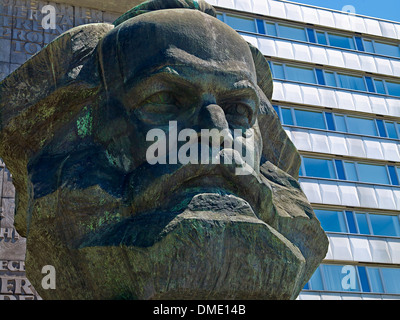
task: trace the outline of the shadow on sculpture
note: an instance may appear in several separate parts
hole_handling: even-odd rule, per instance
[[[300,161],[299,154],[282,128],[270,102],[272,95],[272,79],[268,64],[260,52],[229,27],[216,18],[214,8],[203,1],[146,1],[120,17],[114,24],[92,24],[74,28],[60,36],[3,81],[0,85],[0,106],[1,126],[0,155],[12,173],[17,194],[15,224],[19,233],[27,239],[26,265],[28,278],[43,299],[295,299],[326,254],[328,241],[297,180]],[[243,154],[219,144],[218,149],[219,164],[200,162],[181,163],[170,150],[196,150],[195,141],[200,149],[200,134],[204,129],[232,132],[236,129],[247,133],[234,139],[246,146],[246,157],[254,161],[242,161]],[[57,272],[57,290],[41,290],[41,270],[44,265],[53,265]],[[160,139],[148,140],[148,134],[152,132],[166,132],[168,143],[163,150]],[[148,152],[157,142],[160,147],[152,156],[168,161],[149,164]],[[197,134],[172,141],[172,137],[188,127]],[[249,165],[249,174],[236,174],[245,165]],[[209,148],[206,159],[211,160],[214,148]]]

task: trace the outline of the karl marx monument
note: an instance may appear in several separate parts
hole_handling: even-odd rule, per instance
[[[300,163],[299,154],[283,129],[271,104],[273,85],[269,66],[262,54],[228,26],[217,19],[214,8],[202,0],[150,0],[134,8],[111,24],[101,23],[76,27],[61,35],[0,83],[0,156],[12,174],[16,192],[15,228],[26,241],[26,276],[43,299],[295,299],[327,253],[328,240],[297,180]],[[55,266],[56,290],[42,290],[42,266]]]

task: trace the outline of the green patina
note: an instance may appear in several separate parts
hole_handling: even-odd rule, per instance
[[[86,107],[82,110],[85,112],[84,115],[77,119],[77,128],[79,137],[83,138],[89,135],[91,135],[92,131],[92,125],[93,121],[92,117],[91,110]]]

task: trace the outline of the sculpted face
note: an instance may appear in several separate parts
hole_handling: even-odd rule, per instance
[[[196,10],[189,14],[184,10],[175,9],[149,13],[126,22],[111,32],[104,39],[101,48],[101,54],[104,71],[104,82],[109,91],[109,99],[100,113],[107,118],[111,113],[114,119],[107,119],[111,126],[98,128],[97,137],[105,146],[109,155],[113,157],[119,169],[132,175],[130,195],[135,206],[140,211],[159,209],[158,205],[167,210],[177,205],[176,201],[190,200],[194,192],[218,191],[228,193],[237,193],[237,188],[243,184],[243,180],[236,176],[235,168],[246,161],[255,177],[259,174],[259,166],[262,149],[262,139],[257,120],[261,99],[266,99],[258,86],[253,58],[248,45],[236,32],[216,19]],[[226,132],[228,137],[214,146],[219,149],[220,165],[212,164],[212,140],[207,147],[207,159],[210,165],[205,164],[202,148],[207,141],[200,138],[204,130],[216,130],[221,133]],[[148,155],[156,139],[149,140],[149,133],[155,130],[165,132],[166,140],[158,143],[165,144],[165,160],[149,165]],[[183,165],[176,153],[188,142],[187,138],[199,145],[188,151],[197,152],[197,162]],[[148,204],[146,196],[150,191],[153,195],[157,188],[163,189],[156,192],[161,196],[156,202],[153,197]],[[234,150],[235,141],[249,147],[241,154]],[[181,132],[188,129],[198,137],[177,137]],[[124,131],[120,138],[116,137],[113,123]],[[233,142],[231,147],[224,148],[224,144],[229,138]],[[226,164],[225,157],[232,157],[232,164]],[[241,136],[234,137],[234,130],[239,130]],[[172,189],[166,184],[170,179],[174,185]],[[161,181],[164,175],[169,174],[168,181]],[[119,63],[109,63],[117,57]],[[140,178],[134,172],[140,168]]]
[[[9,105],[1,104],[2,116],[0,155],[15,174],[16,189],[19,194],[16,222],[22,235],[27,237],[27,276],[44,299],[295,299],[325,255],[328,244],[324,233],[296,179],[299,163],[298,154],[282,128],[268,100],[272,91],[269,67],[263,56],[231,28],[206,12],[212,11],[204,1],[152,0],[137,10],[144,13],[128,19],[114,28],[109,25],[90,25],[70,32],[45,49],[54,51],[33,58],[19,73],[32,74],[30,69],[37,59],[39,65],[59,51],[60,58],[71,50],[74,54],[45,72],[42,83],[55,76],[57,86],[44,93],[39,102],[29,108],[12,92]],[[52,291],[40,290],[42,275],[40,271],[44,265],[54,266],[57,273],[57,289]],[[0,94],[17,85],[11,76],[0,87]],[[158,9],[188,3],[203,11],[183,9]]]

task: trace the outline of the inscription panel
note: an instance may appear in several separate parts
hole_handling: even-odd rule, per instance
[[[40,51],[46,45],[63,33],[75,26],[91,23],[107,22],[112,23],[120,14],[101,11],[100,10],[47,1],[23,0],[0,0],[0,80],[4,79],[7,75],[16,69],[33,55]],[[51,12],[46,10],[42,11],[43,7],[51,4],[55,9],[55,22],[54,29],[50,28],[43,29],[42,20],[46,19]]]

